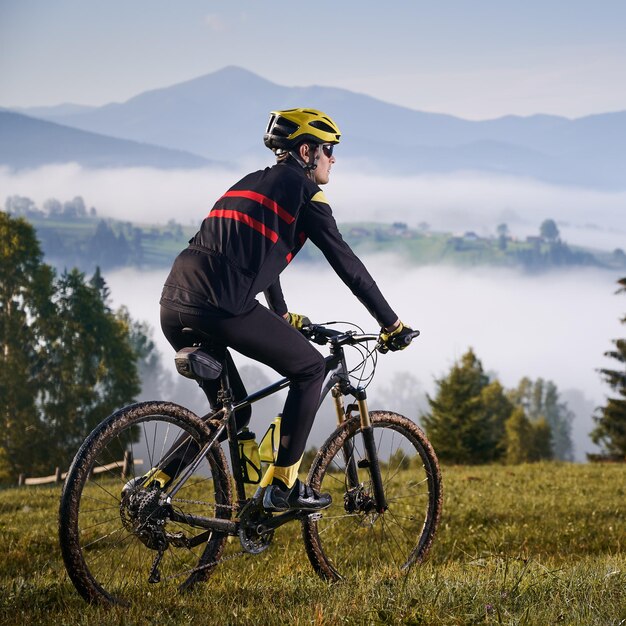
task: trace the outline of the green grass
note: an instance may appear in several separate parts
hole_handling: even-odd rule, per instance
[[[522,466],[444,467],[444,515],[429,561],[406,575],[378,576],[330,585],[318,579],[308,564],[296,524],[278,529],[271,549],[256,557],[237,557],[220,565],[209,581],[190,594],[167,597],[158,589],[133,609],[106,609],[85,605],[68,580],[60,558],[56,529],[59,488],[25,488],[0,491],[0,535],[4,543],[0,566],[0,623],[21,624],[486,624],[551,624],[611,625],[626,624],[626,465],[579,465],[550,463]]]

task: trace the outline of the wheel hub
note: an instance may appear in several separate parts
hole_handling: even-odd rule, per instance
[[[356,513],[371,513],[376,511],[376,505],[373,497],[366,492],[362,484],[354,488],[346,491],[344,495],[344,508],[346,512],[351,514]]]

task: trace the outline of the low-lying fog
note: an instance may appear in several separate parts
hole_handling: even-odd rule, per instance
[[[407,267],[394,257],[374,256],[363,259],[391,304],[405,322],[423,331],[421,337],[406,351],[379,357],[376,383],[370,388],[371,407],[376,409],[376,398],[384,399],[385,407],[417,416],[416,402],[424,408],[423,394],[435,392],[434,379],[446,374],[452,365],[471,345],[489,373],[497,376],[505,387],[514,387],[523,376],[552,380],[577,416],[573,425],[576,459],[584,460],[584,453],[594,450],[587,433],[592,429],[591,411],[604,402],[608,389],[602,383],[595,369],[613,365],[602,353],[611,347],[610,340],[624,335],[619,321],[624,309],[623,297],[614,295],[617,276],[605,271],[580,269],[531,277],[511,270],[475,269],[461,270],[444,267]],[[358,323],[367,331],[376,332],[375,322],[332,271],[327,266],[298,264],[297,260],[282,275],[281,279],[289,308],[308,315],[313,321],[346,320]],[[141,272],[134,270],[124,270],[107,275],[115,305],[127,304],[134,318],[148,321],[155,329],[154,336],[170,371],[174,373],[172,351],[161,334],[158,324],[158,300],[166,271]],[[401,396],[393,404],[392,376],[405,371],[418,381],[418,388],[399,392]],[[321,417],[315,428],[311,442],[330,431],[332,418],[331,414]],[[260,415],[258,430],[263,430],[272,416]],[[277,376],[266,368],[269,379],[274,380]],[[240,356],[237,363],[251,364]],[[195,395],[197,390],[190,386],[190,394]]]
[[[498,224],[507,223],[512,234],[519,237],[538,233],[541,222],[549,217],[557,221],[563,239],[569,243],[609,250],[626,247],[626,192],[608,192],[546,184],[534,180],[473,173],[395,177],[365,175],[347,168],[338,160],[331,175],[331,182],[325,191],[339,222],[366,220],[385,222],[404,221],[413,227],[424,221],[434,230],[453,232],[472,230],[481,235],[494,234]],[[165,171],[146,168],[91,170],[71,164],[44,167],[15,173],[0,167],[0,203],[8,196],[16,194],[31,197],[40,206],[50,196],[64,201],[81,194],[88,207],[95,206],[99,215],[138,222],[164,223],[173,218],[184,224],[195,223],[208,212],[214,202],[240,175],[249,170],[247,165],[228,171],[216,169],[181,171]]]

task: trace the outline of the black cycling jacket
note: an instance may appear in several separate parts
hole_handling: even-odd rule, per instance
[[[257,294],[264,292],[270,308],[281,316],[287,311],[278,277],[309,238],[320,249],[337,274],[382,326],[392,325],[398,318],[383,296],[366,268],[342,238],[330,208],[319,186],[307,177],[300,165],[287,161],[246,176],[227,191],[217,202],[186,249],[179,254],[164,285],[160,303],[167,308],[198,315],[217,310],[234,315],[245,313],[254,307]]]

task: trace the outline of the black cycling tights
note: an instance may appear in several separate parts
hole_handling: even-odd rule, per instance
[[[161,325],[166,338],[176,351],[192,344],[190,336],[181,332],[184,327],[202,330],[215,338],[216,343],[229,347],[250,358],[265,364],[290,380],[289,390],[282,415],[279,447],[276,465],[280,467],[289,467],[296,463],[303,454],[318,406],[321,389],[325,374],[325,362],[322,356],[301,333],[294,328],[284,319],[257,303],[250,312],[236,316],[228,316],[217,314],[190,315],[161,307]],[[235,400],[239,400],[246,396],[246,390],[229,354],[227,358],[229,376]],[[215,407],[219,381],[212,381],[202,385],[212,407]],[[242,428],[250,420],[250,409],[236,413],[238,429]]]

